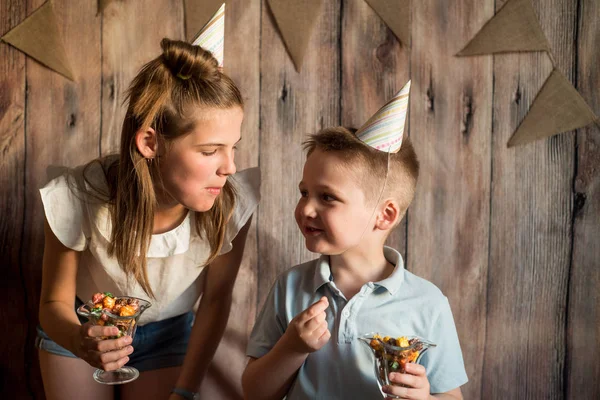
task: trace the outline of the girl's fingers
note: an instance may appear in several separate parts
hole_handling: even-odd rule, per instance
[[[118,328],[114,327],[109,327],[97,325],[87,323],[81,326],[85,336],[93,338],[99,338],[105,336],[116,336],[119,332]]]
[[[116,370],[122,367],[129,361],[129,357],[125,357],[116,361],[106,363],[101,365],[101,369],[105,371],[109,371]]]
[[[90,344],[94,350],[101,352],[107,352],[121,349],[131,344],[132,340],[130,336],[124,336],[124,337],[117,339],[97,340],[93,340]]]
[[[99,361],[102,365],[105,365],[116,362],[128,357],[133,351],[132,345],[120,350],[101,353],[96,353]]]

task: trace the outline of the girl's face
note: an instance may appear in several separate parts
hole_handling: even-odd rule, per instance
[[[160,161],[160,171],[162,182],[157,182],[159,187],[158,194],[161,206],[175,206],[179,204],[190,210],[203,212],[210,209],[219,195],[228,177],[236,172],[234,160],[235,147],[241,138],[241,126],[243,118],[243,112],[241,108],[235,107],[230,109],[202,109],[197,112],[196,126],[191,133],[176,139],[170,143]]]
[[[367,206],[364,192],[358,184],[354,175],[345,167],[334,153],[326,152],[315,149],[307,159],[304,167],[302,180],[299,185],[300,197],[295,212],[296,221],[305,238],[305,243],[308,250],[312,252],[329,255],[337,255],[357,246],[371,230],[367,229],[373,213],[373,206]]]

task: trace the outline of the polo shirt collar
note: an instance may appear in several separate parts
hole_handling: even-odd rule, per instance
[[[386,260],[395,266],[395,267],[391,275],[385,279],[378,282],[374,282],[374,285],[383,287],[392,295],[396,293],[399,289],[404,280],[404,265],[402,257],[399,252],[392,248],[384,245],[384,256]],[[325,284],[333,281],[329,260],[329,256],[325,255],[321,255],[315,262],[315,270],[312,287],[314,292],[318,292],[316,291]]]

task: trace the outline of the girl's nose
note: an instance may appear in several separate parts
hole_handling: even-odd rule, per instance
[[[224,176],[233,175],[236,171],[236,167],[234,159],[235,158],[233,149],[228,155],[226,155],[224,159],[222,164],[217,172],[221,175],[226,175]]]

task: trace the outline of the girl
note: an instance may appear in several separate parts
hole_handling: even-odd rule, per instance
[[[222,73],[210,52],[184,42],[163,39],[161,55],[144,66],[134,79],[128,91],[128,107],[122,129],[120,155],[93,161],[53,180],[40,191],[46,218],[39,333],[36,341],[47,399],[113,399],[115,387],[94,382],[92,376],[95,369],[114,370],[127,363],[141,371],[138,379],[119,388],[122,399],[169,399],[193,398],[221,339],[230,311],[233,285],[239,268],[251,217],[259,200],[259,177],[256,168],[235,175],[234,152],[240,137],[243,109],[242,96],[232,80]],[[114,336],[116,327],[98,326],[79,320],[74,311],[76,305],[91,299],[95,292],[106,292],[148,299],[154,305],[141,315],[134,340],[127,336],[117,339],[98,340],[103,336]],[[200,301],[194,319],[193,310],[201,294]]]

